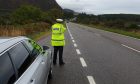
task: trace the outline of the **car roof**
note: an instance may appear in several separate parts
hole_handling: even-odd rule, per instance
[[[26,39],[30,39],[28,38],[23,36],[19,36],[17,37],[0,37],[0,54],[10,47],[19,42]]]

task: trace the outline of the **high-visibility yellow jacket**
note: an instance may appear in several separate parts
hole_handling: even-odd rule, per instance
[[[65,38],[64,34],[66,29],[63,24],[59,23],[55,23],[57,24],[52,25],[52,31],[51,44],[53,46],[65,46]]]
[[[29,40],[29,41],[34,48],[35,49],[39,51],[41,54],[43,52],[43,48],[36,43],[35,41],[31,40]]]

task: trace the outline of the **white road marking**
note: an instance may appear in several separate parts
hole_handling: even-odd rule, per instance
[[[71,33],[68,27],[67,28],[67,29],[69,33],[70,35]]]
[[[128,46],[123,44],[120,44],[123,46],[132,50],[140,53],[140,51]]]
[[[66,25],[67,29],[72,40],[74,40],[74,39],[70,31],[68,25],[67,27],[67,23]]]
[[[70,37],[73,38],[73,36]]]
[[[83,67],[87,67],[87,65],[84,59],[85,58],[80,57],[80,60]]]
[[[79,49],[76,49],[77,54],[80,55],[81,53]]]
[[[77,47],[77,45],[78,44],[74,43],[74,47]]]
[[[73,38],[73,36],[70,37]]]
[[[72,40],[75,38],[71,37]]]
[[[68,27],[67,25],[67,27],[68,31],[71,38],[72,40],[73,38],[73,37]]]
[[[69,35],[72,37],[72,34]]]
[[[75,43],[75,40],[72,40],[73,43]]]
[[[72,37],[72,35],[70,31],[68,25],[67,27],[67,23],[66,26],[70,36]]]
[[[69,28],[66,23],[67,30],[69,31]]]
[[[94,78],[91,76],[87,76],[89,83],[90,84],[96,84]]]

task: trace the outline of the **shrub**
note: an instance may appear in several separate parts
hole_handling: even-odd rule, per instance
[[[60,10],[55,8],[53,9],[52,9],[47,12],[49,17],[50,17],[52,21],[54,21],[58,18],[62,18],[63,16],[63,12]]]
[[[133,23],[126,23],[125,26],[126,29],[129,30],[138,30],[139,28],[139,26],[137,24]]]
[[[12,21],[17,24],[24,24],[28,23],[32,22],[30,23],[35,22],[41,20],[42,12],[39,8],[29,5],[24,5],[22,6],[15,11],[13,12],[12,17]]]

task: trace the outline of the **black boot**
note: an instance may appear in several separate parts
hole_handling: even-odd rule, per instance
[[[53,61],[53,65],[56,65],[56,63],[57,62]]]
[[[63,65],[66,63],[64,62],[61,62],[59,63],[61,67]]]

